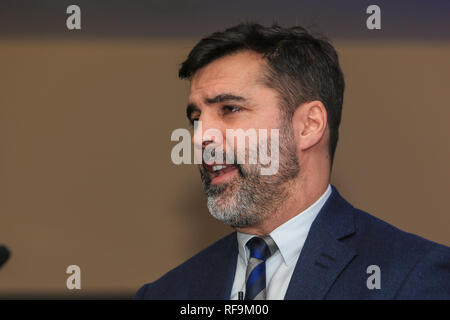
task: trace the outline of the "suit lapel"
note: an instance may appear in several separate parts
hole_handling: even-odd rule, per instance
[[[334,186],[332,186],[332,192],[329,198],[326,202],[312,225],[295,268],[285,296],[285,300],[298,299],[323,299],[339,275],[343,270],[357,254],[355,250],[345,245],[339,240],[352,234],[355,232],[353,207],[341,197]]]
[[[238,255],[238,246],[236,232],[233,232],[224,239],[208,258],[208,260],[201,264],[202,270],[200,271],[199,280],[196,286],[192,288],[188,299],[222,300],[229,300],[234,279]]]

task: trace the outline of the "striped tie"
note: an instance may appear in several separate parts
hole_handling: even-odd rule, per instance
[[[265,236],[262,238],[258,237],[254,237],[249,240],[246,245],[250,251],[250,258],[247,266],[246,277],[246,289],[245,300],[266,300],[266,274],[265,261],[278,249],[273,239],[269,236]]]

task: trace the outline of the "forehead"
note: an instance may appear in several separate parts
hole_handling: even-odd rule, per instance
[[[260,54],[248,51],[244,51],[223,57],[214,61],[197,71],[193,77],[190,84],[190,100],[195,100],[215,96],[224,92],[241,93],[250,91],[260,85],[260,81],[264,62]]]

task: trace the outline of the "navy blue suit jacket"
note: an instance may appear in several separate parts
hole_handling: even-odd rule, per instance
[[[297,263],[284,299],[450,299],[450,248],[402,231],[354,207],[341,197],[333,185],[332,192],[313,223]],[[237,234],[233,232],[191,258],[156,281],[145,285],[137,293],[134,299],[229,299],[233,283],[238,254]],[[380,269],[380,289],[369,289],[366,282],[373,272],[367,273],[367,267],[376,264]]]

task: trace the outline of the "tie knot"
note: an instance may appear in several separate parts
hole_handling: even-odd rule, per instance
[[[274,241],[270,236],[264,236],[263,238],[259,237],[254,237],[249,240],[246,245],[249,248],[250,252],[250,257],[251,257],[265,261],[266,260],[278,249],[277,246]]]

